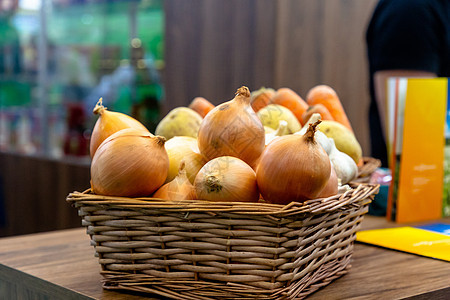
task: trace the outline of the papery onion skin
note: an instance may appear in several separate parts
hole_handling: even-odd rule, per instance
[[[288,135],[277,138],[268,145],[261,156],[257,169],[257,180],[258,186],[263,197],[266,201],[283,205],[288,204],[292,201],[302,202],[308,199],[314,199],[326,185],[330,176],[331,168],[329,157],[323,149],[314,139],[314,134],[317,124],[313,124],[304,136],[294,135]]]
[[[90,140],[90,154],[91,158],[93,158],[97,149],[104,140],[114,133],[127,128],[132,128],[149,132],[148,131],[147,128],[141,123],[137,120],[125,114],[118,112],[108,111],[107,108],[102,105],[102,99],[101,97],[93,110],[93,113],[100,115],[96,122],[93,129]]]
[[[203,155],[209,160],[222,156],[231,156],[239,158],[251,166],[254,166],[256,161],[263,151],[265,144],[265,133],[263,125],[250,105],[250,90],[246,87],[241,87],[238,90],[234,99],[221,104],[217,106],[207,114],[200,126],[198,134],[198,144],[200,152]]]
[[[256,181],[256,175],[253,169],[240,159],[230,156],[224,156],[213,159],[204,165],[197,175],[194,184],[198,199],[213,201],[236,202],[257,202],[260,196]]]
[[[333,196],[338,194],[338,190],[339,184],[337,175],[334,168],[332,166],[329,179],[327,183],[320,193],[315,197],[320,198],[324,198]]]
[[[165,144],[165,148],[168,154],[169,158],[169,172],[165,182],[167,183],[171,181],[178,175],[181,161],[184,160],[185,164],[185,169],[190,182],[193,184],[196,176],[201,167],[207,162],[205,158],[200,154],[197,143],[197,139],[187,136],[176,136],[168,140]]]
[[[92,189],[95,194],[114,196],[134,197],[149,196],[163,184],[167,176],[169,165],[169,161],[168,156],[164,148],[165,138],[153,135],[144,131],[133,129],[124,129],[115,133],[109,137],[98,147],[91,164],[91,185]]]
[[[183,160],[180,165],[179,172],[177,176],[174,179],[160,187],[154,194],[153,197],[162,199],[171,200],[196,200],[196,194],[195,189],[189,180],[185,168],[185,164]]]

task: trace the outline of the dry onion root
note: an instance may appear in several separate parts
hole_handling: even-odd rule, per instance
[[[266,148],[261,156],[256,173],[258,186],[264,199],[269,202],[281,204],[287,204],[293,201],[302,202],[308,199],[316,198],[326,185],[330,177],[331,167],[330,160],[327,154],[321,146],[315,141],[315,132],[320,120],[315,123],[310,125],[307,131],[304,135],[288,135],[279,137],[271,142]]]
[[[235,98],[217,106],[206,115],[201,124],[198,133],[198,144],[200,152],[209,160],[222,156],[231,156],[239,158],[251,166],[254,167],[265,146],[265,133],[263,125],[250,105],[250,92],[248,88],[244,86],[237,90]]]
[[[213,201],[242,202],[257,202],[260,196],[256,181],[256,175],[253,169],[240,159],[230,156],[223,156],[214,159],[205,164],[199,172],[196,177],[194,185],[198,199]]]
[[[90,146],[90,152],[91,158],[93,158],[97,149],[104,140],[114,133],[120,130],[128,128],[132,128],[140,130],[148,131],[146,127],[141,123],[137,120],[125,114],[117,112],[108,111],[107,108],[102,105],[102,99],[101,97],[93,109],[93,113],[99,115],[91,135]]]
[[[93,158],[91,165],[91,186],[94,193],[103,195],[133,197],[149,196],[163,184],[167,176],[169,165],[169,159],[164,147],[165,138],[158,136],[154,136],[148,132],[130,128],[121,130],[113,134],[104,141],[98,148]]]

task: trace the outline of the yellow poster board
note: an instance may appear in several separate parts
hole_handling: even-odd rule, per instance
[[[447,79],[409,79],[406,97],[406,102],[404,114],[402,156],[400,168],[399,187],[397,202],[397,222],[412,222],[439,219],[442,215],[442,202],[444,155],[445,138],[444,134],[445,130],[447,93]]]
[[[394,93],[390,100],[394,103],[388,110],[388,127],[392,130],[387,133],[389,147],[388,151],[391,155],[390,166],[393,175],[388,204],[388,217],[400,223],[434,220],[441,218],[443,209],[444,169],[446,139],[445,134],[446,128],[448,93],[448,78],[422,79],[396,79]],[[404,92],[400,87],[404,85]]]
[[[406,226],[396,228],[380,229],[361,231],[357,233],[357,241],[387,248],[415,254],[432,258],[450,261],[450,235],[446,234],[443,232],[436,232],[420,228]],[[450,224],[436,224],[442,227],[450,228]]]

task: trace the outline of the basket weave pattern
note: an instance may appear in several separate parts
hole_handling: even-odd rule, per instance
[[[375,158],[369,157],[363,157],[363,163],[358,169],[358,175],[354,182],[363,183],[369,183],[371,174],[376,171],[377,168],[381,167],[381,160]]]
[[[362,184],[343,194],[323,199],[309,200],[303,204],[295,203],[285,206],[261,203],[213,203],[199,200],[174,202],[151,198],[140,198],[134,199],[94,195],[88,191],[83,193],[75,192],[68,196],[67,201],[77,207],[98,256],[104,278],[104,288],[131,290],[156,294],[175,299],[301,299],[346,273],[349,267],[356,233],[378,186]]]

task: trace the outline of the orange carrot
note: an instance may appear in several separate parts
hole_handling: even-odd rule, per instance
[[[269,104],[271,99],[275,93],[275,90],[271,88],[267,88],[261,87],[260,89],[252,92],[251,95],[251,105],[254,111],[257,112],[261,109]]]
[[[202,97],[197,97],[192,100],[188,107],[192,109],[198,113],[204,118],[208,112],[212,110],[215,106],[210,102],[206,99]]]
[[[305,113],[304,112],[302,116],[303,124],[304,124],[308,121],[312,114],[317,113],[318,113],[321,115],[321,119],[324,120],[334,120],[327,108],[323,105],[319,103],[319,104],[309,106]]]
[[[306,100],[309,106],[310,105],[322,104],[327,108],[334,120],[340,123],[351,130],[353,133],[353,130],[340,100],[334,89],[329,86],[325,85],[319,85],[312,88],[307,94]]]
[[[362,167],[364,164],[364,159],[362,158],[358,161],[357,165],[358,167]]]
[[[275,94],[272,98],[271,103],[281,105],[291,110],[301,124],[304,125],[302,121],[302,114],[308,109],[308,104],[295,92],[292,89],[284,87],[277,90]]]

